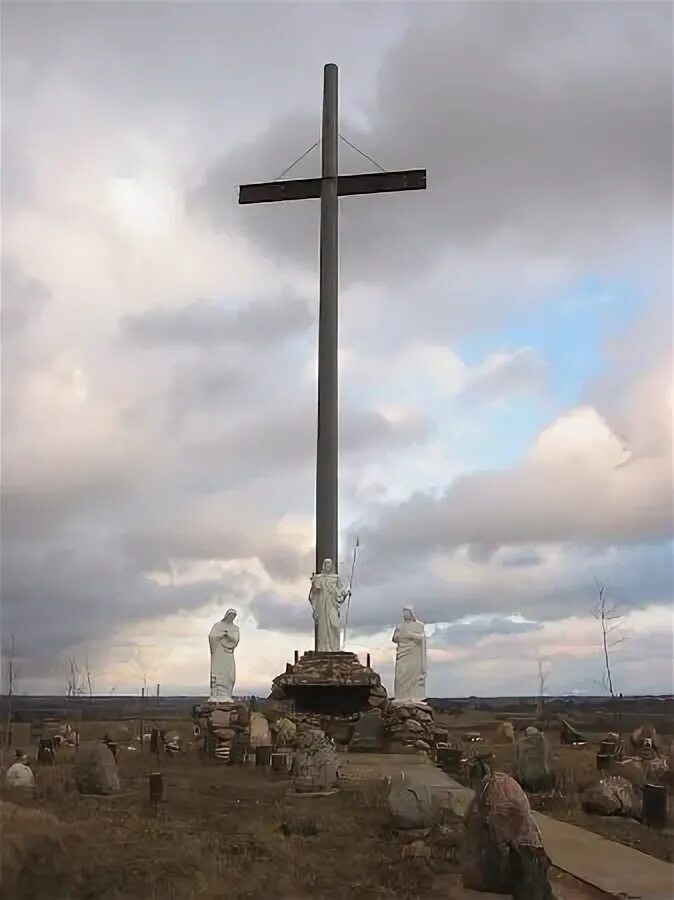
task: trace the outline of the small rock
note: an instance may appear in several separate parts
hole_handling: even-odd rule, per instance
[[[401,848],[401,854],[402,858],[426,859],[430,859],[431,855],[431,849],[423,840],[418,840],[408,844],[404,844]]]

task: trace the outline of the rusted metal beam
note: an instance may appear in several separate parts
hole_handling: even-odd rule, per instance
[[[401,171],[338,176],[338,196],[348,196],[408,190],[426,190],[426,169],[420,169]],[[320,198],[322,178],[312,178],[240,185],[239,190],[239,205]]]

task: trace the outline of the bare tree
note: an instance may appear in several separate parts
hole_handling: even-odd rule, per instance
[[[605,585],[596,580],[597,600],[592,611],[594,618],[600,623],[604,666],[604,673],[601,683],[605,690],[609,694],[617,731],[621,731],[617,706],[617,697],[615,691],[611,658],[611,653],[616,647],[624,642],[625,638],[620,632],[622,617],[616,605],[609,602]]]
[[[17,673],[15,657],[15,637],[13,632],[10,637],[10,645],[7,654],[7,695],[6,718],[6,738],[7,746],[11,746],[12,742],[12,727],[13,699],[14,689]]]
[[[88,693],[90,700],[93,696],[93,682],[89,664],[88,655],[85,659],[85,670]]]
[[[82,681],[82,677],[80,672],[79,663],[76,656],[71,656],[68,660],[68,670],[66,691],[69,698],[80,697],[84,693]]]
[[[537,717],[542,721],[544,714],[544,700],[549,673],[545,668],[545,660],[539,658],[538,663],[539,689],[538,687]]]

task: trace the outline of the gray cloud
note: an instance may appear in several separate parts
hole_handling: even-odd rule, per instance
[[[505,616],[516,614],[537,622],[552,621],[574,615],[588,615],[596,602],[595,578],[605,583],[614,602],[626,610],[655,604],[670,605],[674,590],[674,553],[671,541],[614,548],[605,545],[591,549],[571,545],[565,548],[562,567],[545,567],[535,578],[512,577],[498,565],[477,569],[470,580],[463,577],[459,560],[456,579],[451,576],[453,557],[448,556],[448,574],[446,579],[433,574],[417,561],[412,566],[405,559],[381,557],[369,544],[362,544],[349,622],[352,635],[366,634],[397,622],[402,608],[412,603],[419,618],[428,624],[454,622],[466,616],[482,616],[494,621],[488,625],[482,620],[467,626],[455,624],[457,641],[465,628],[475,628],[474,637],[531,629],[518,627],[518,623],[506,623]],[[294,605],[269,594],[256,599],[255,616],[262,627],[296,631],[302,620],[301,597]]]
[[[597,260],[655,218],[669,229],[672,186],[671,9],[662,4],[625,4],[609,8],[590,3],[456,5],[451,11],[411,28],[381,65],[376,96],[369,110],[369,129],[359,129],[343,118],[342,127],[350,140],[390,169],[427,166],[429,188],[425,193],[352,198],[342,201],[343,278],[387,281],[415,277],[452,248],[481,245],[506,235],[531,254],[567,254]],[[272,179],[282,160],[291,159],[316,139],[318,116],[279,116],[262,135],[233,150],[210,170],[194,199],[223,228],[237,222],[264,251],[308,265],[315,257],[317,211],[315,202],[274,204],[242,209],[236,207],[234,189],[239,182]]]
[[[7,341],[25,329],[32,319],[38,316],[48,301],[49,297],[49,292],[45,285],[25,274],[15,260],[2,256],[2,307],[0,315],[0,323],[3,343]]]
[[[469,646],[480,639],[497,635],[515,635],[540,630],[542,627],[541,623],[515,620],[492,616],[491,618],[479,619],[468,623],[460,622],[438,626],[434,631],[430,640],[431,646],[442,646],[446,645],[459,646]]]
[[[58,652],[139,619],[199,608],[216,589],[228,591],[233,605],[250,596],[260,627],[307,630],[306,597],[289,604],[261,588],[252,574],[218,576],[217,562],[257,558],[272,577],[288,583],[312,570],[312,556],[275,532],[279,520],[312,513],[316,387],[306,375],[312,307],[290,291],[231,310],[217,293],[177,308],[156,291],[150,272],[117,281],[128,262],[125,226],[106,217],[102,193],[65,199],[48,191],[50,147],[57,137],[64,171],[78,165],[67,137],[73,120],[91,129],[103,176],[133,173],[144,190],[147,165],[180,192],[186,172],[196,173],[191,207],[229,237],[241,231],[283,270],[316,268],[318,203],[238,208],[237,183],[272,178],[318,136],[321,64],[334,58],[342,65],[342,132],[387,167],[428,166],[427,193],[347,199],[342,204],[344,344],[378,358],[387,340],[444,340],[457,326],[493,324],[523,302],[541,303],[548,287],[618,260],[648,274],[654,253],[669,257],[671,194],[671,8],[641,4],[426,4],[419,7],[268,4],[261,32],[259,4],[78,4],[10,5],[3,22],[3,199],[27,216],[6,219],[13,241],[51,278],[43,285],[15,267],[3,281],[3,418],[10,402],[21,441],[5,432],[3,443],[3,630],[15,630],[33,674],[45,670]],[[352,611],[354,634],[393,623],[410,600],[427,622],[516,612],[544,621],[590,608],[593,575],[607,575],[627,605],[672,601],[668,478],[647,476],[631,496],[620,494],[626,481],[603,470],[598,483],[579,466],[577,473],[532,467],[462,476],[439,497],[417,496],[396,507],[377,504],[363,512],[359,567]],[[666,429],[651,413],[652,387],[635,389],[640,356],[670,335],[661,317],[632,347],[614,346],[607,380],[588,387],[588,395],[629,444],[638,481],[650,459],[666,459]],[[366,385],[345,383],[341,482],[346,506],[372,466],[385,470],[391,453],[415,447],[433,437],[432,424],[417,416],[389,422]],[[467,390],[472,400],[540,384],[545,374],[540,359],[520,353],[496,374],[484,369]],[[93,255],[76,279],[62,277],[46,236],[62,215],[64,260],[80,234],[70,215],[79,203],[96,236]],[[428,558],[453,555],[471,567],[472,580],[429,575]],[[122,321],[117,341],[111,331],[125,305],[114,297],[119,282],[153,305]],[[74,369],[82,369],[87,399],[76,400],[65,382]],[[647,228],[648,258],[636,267],[633,235]],[[77,305],[71,294],[100,286],[103,304]],[[198,581],[160,586],[147,577],[154,570]],[[367,279],[384,283],[383,298],[347,288]],[[343,169],[356,172],[370,165],[342,146]],[[545,543],[562,542],[560,567],[548,567]],[[291,174],[317,173],[317,154]],[[406,18],[415,23],[386,57]],[[354,33],[362,35],[365,49],[353,50]],[[73,441],[54,446],[72,428]]]
[[[309,464],[315,455],[316,428],[314,402],[301,406],[293,405],[282,411],[275,411],[262,418],[251,416],[247,422],[239,423],[213,441],[189,447],[186,452],[190,465],[205,473],[210,484],[214,479],[220,489],[238,484],[250,479],[263,478]],[[423,416],[417,416],[397,421],[389,421],[378,411],[347,408],[342,413],[343,426],[340,443],[342,457],[388,451],[424,442],[430,434],[430,424]]]
[[[479,472],[459,476],[440,498],[418,493],[396,508],[386,508],[380,513],[378,525],[362,528],[361,533],[386,556],[415,555],[471,544],[489,547],[537,542],[596,540],[632,542],[639,537],[649,540],[667,539],[672,534],[671,475],[669,463],[663,459],[656,466],[658,476],[655,482],[651,479],[650,464],[642,460],[634,462],[635,478],[643,471],[643,488],[637,488],[631,476],[614,469],[599,475],[572,465],[561,468],[534,463],[504,472]]]
[[[256,346],[274,343],[302,332],[312,324],[313,317],[306,303],[294,296],[287,295],[273,300],[250,302],[241,308],[232,310],[215,300],[197,300],[177,309],[157,307],[150,308],[121,320],[121,329],[126,338],[136,344],[149,347],[163,347],[169,345],[191,345],[205,347],[214,344],[239,343]]]

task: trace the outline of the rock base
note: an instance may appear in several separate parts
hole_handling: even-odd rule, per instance
[[[432,753],[434,745],[434,733],[433,710],[428,704],[422,701],[408,700],[391,700],[386,705],[384,711],[384,720],[389,743],[389,749],[395,752],[420,751]]]
[[[387,700],[387,694],[380,677],[369,665],[363,666],[355,653],[343,652],[336,653],[308,651],[293,664],[287,664],[286,671],[273,680],[272,700],[288,702],[288,706],[294,713],[319,717],[331,717],[354,721],[359,713],[383,706]]]
[[[205,749],[210,747],[214,750],[219,746],[230,743],[234,740],[248,740],[249,713],[246,704],[236,700],[217,703],[209,700],[195,705],[193,709],[193,719],[200,729],[205,738]]]

